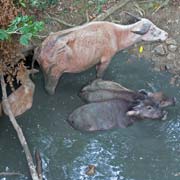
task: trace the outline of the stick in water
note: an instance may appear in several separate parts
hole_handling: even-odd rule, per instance
[[[25,153],[28,164],[30,171],[31,176],[33,180],[39,180],[34,163],[33,162],[33,161],[28,145],[24,136],[21,128],[17,122],[11,110],[10,105],[7,99],[6,85],[4,79],[3,75],[1,73],[1,82],[2,94],[3,94],[2,98],[4,102],[3,108],[5,108],[7,113],[8,113],[9,118],[13,126],[16,131],[21,144]]]
[[[39,180],[43,180],[42,173],[42,162],[40,154],[38,150],[36,150],[35,153],[36,166],[36,170],[39,178]]]

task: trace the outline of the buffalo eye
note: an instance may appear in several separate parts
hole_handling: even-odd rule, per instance
[[[149,110],[152,110],[154,108],[151,106],[147,106],[148,111]]]

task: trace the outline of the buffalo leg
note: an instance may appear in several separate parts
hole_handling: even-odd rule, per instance
[[[49,76],[46,78],[45,87],[45,88],[48,93],[48,94],[52,95],[55,94],[55,90],[59,80],[60,76],[58,78],[54,76]]]
[[[102,78],[104,74],[104,73],[107,68],[109,64],[109,61],[105,61],[107,62],[104,62],[100,64],[99,63],[96,67],[97,73],[97,78]]]
[[[53,95],[55,92],[56,87],[60,78],[62,75],[64,71],[63,69],[62,71],[58,69],[59,68],[54,66],[50,68],[48,72],[49,73],[44,73],[45,81],[45,88],[48,93],[48,94]]]

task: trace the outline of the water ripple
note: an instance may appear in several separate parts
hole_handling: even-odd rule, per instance
[[[175,152],[180,152],[180,143],[177,142],[180,142],[180,115],[178,115],[176,120],[172,120],[167,122],[168,123],[163,123],[165,124],[161,127],[161,131],[165,131],[166,141],[168,148],[170,148],[173,152],[177,151]]]
[[[102,145],[98,140],[91,140],[85,147],[82,151],[82,153],[77,158],[76,157],[72,163],[66,166],[63,166],[63,169],[66,179],[71,179],[84,180],[88,179],[95,180],[93,179],[100,180],[114,180],[123,179],[123,176],[119,175],[122,171],[122,167],[120,166],[113,165],[112,161],[115,157],[112,151],[112,149],[110,150],[106,147],[105,149]],[[89,165],[91,164],[95,165],[96,169],[96,172],[94,176],[89,176],[85,174],[88,165]]]

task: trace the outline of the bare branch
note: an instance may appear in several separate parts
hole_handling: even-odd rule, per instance
[[[28,145],[24,136],[21,128],[17,122],[11,110],[10,105],[7,99],[6,86],[3,75],[1,73],[1,85],[3,97],[2,96],[3,102],[3,108],[7,110],[6,111],[13,126],[16,131],[21,144],[25,153],[28,164],[32,179],[35,180],[39,180],[34,163],[33,162],[33,161]]]
[[[109,8],[106,12],[101,14],[94,19],[92,20],[95,21],[102,21],[106,19],[112,14],[116,11],[124,6],[131,1],[133,0],[123,0],[125,1],[121,1],[115,4],[113,7]]]
[[[40,154],[38,150],[36,150],[35,153],[36,166],[36,170],[38,174],[39,180],[43,180],[42,173],[42,162]]]
[[[70,24],[58,18],[50,16],[47,12],[45,13],[48,17],[48,18],[57,22],[60,24],[64,25],[68,27],[74,27],[77,25],[71,24]]]

